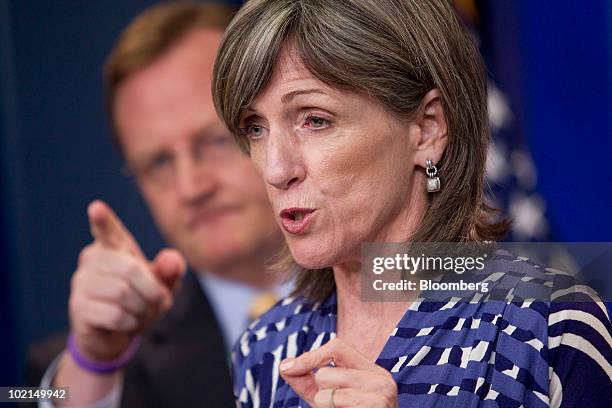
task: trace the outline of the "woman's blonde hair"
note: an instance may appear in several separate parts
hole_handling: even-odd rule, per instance
[[[213,96],[218,113],[246,151],[249,143],[239,133],[239,123],[244,112],[269,82],[281,48],[288,44],[314,76],[329,86],[360,92],[376,98],[390,113],[407,120],[417,108],[426,93],[435,88],[439,90],[448,128],[448,144],[438,167],[443,186],[438,193],[430,194],[430,201],[422,222],[411,240],[437,242],[497,240],[507,231],[510,222],[495,219],[493,209],[485,204],[483,195],[485,162],[489,136],[485,71],[480,54],[447,0],[250,0],[243,6],[227,29],[216,60],[213,82]],[[328,268],[314,272],[296,266],[286,248],[279,264],[297,270],[296,293],[317,301],[327,298],[334,286],[332,271]]]

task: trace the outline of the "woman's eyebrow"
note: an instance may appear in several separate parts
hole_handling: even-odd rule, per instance
[[[281,97],[281,102],[283,103],[287,103],[296,96],[300,95],[313,94],[320,94],[325,95],[327,94],[323,91],[319,89],[313,88],[315,89],[307,89],[295,90],[286,94]]]
[[[242,117],[241,115],[241,120],[243,120],[248,117],[251,116],[255,115],[256,116],[261,116],[260,114],[255,108],[251,107],[247,107],[244,111]]]

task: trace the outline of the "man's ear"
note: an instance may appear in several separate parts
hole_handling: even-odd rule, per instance
[[[415,155],[415,165],[425,168],[428,158],[435,165],[439,162],[447,146],[447,124],[445,114],[443,109],[439,91],[436,87],[425,94],[420,105],[416,112],[416,116],[413,123],[419,127],[420,131],[420,138],[417,143]]]

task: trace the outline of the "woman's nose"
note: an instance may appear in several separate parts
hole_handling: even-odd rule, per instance
[[[305,177],[305,170],[301,162],[299,148],[290,144],[287,140],[287,136],[272,136],[271,134],[267,144],[266,153],[266,162],[264,172],[264,177],[266,182],[275,187],[282,190],[286,190],[295,184],[299,184]]]

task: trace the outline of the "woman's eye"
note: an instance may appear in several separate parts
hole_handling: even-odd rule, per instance
[[[264,129],[262,126],[256,125],[248,125],[246,129],[246,134],[249,139],[254,140],[261,138],[263,135]]]
[[[324,128],[330,125],[330,121],[321,117],[315,116],[311,116],[306,119],[306,124],[311,128],[315,129],[319,129]]]

